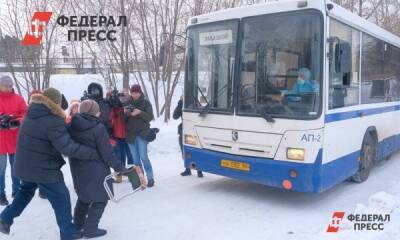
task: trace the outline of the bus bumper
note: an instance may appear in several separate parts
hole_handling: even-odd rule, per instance
[[[220,175],[232,178],[261,184],[280,188],[284,188],[283,181],[290,181],[292,190],[303,192],[320,192],[321,157],[322,151],[319,152],[316,162],[312,164],[297,163],[263,158],[249,157],[233,155],[214,151],[189,147],[185,146],[185,167],[192,168],[213,174]],[[246,170],[238,170],[220,166],[222,160],[234,161],[237,162],[244,163],[250,168]],[[290,171],[296,171],[296,177],[290,176]]]

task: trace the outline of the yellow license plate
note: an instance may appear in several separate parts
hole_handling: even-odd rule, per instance
[[[221,167],[233,169],[244,171],[250,171],[250,164],[236,161],[228,160],[223,159],[222,161],[221,159]]]

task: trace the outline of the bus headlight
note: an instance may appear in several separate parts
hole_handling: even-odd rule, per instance
[[[303,161],[304,161],[305,155],[305,151],[304,149],[294,148],[287,148],[287,158],[292,160]]]
[[[184,138],[184,143],[190,145],[197,145],[197,137],[190,135],[185,135]]]

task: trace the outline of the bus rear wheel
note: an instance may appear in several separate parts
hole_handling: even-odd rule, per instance
[[[359,164],[359,168],[356,174],[351,177],[354,182],[361,183],[367,180],[369,176],[370,172],[371,169],[376,159],[377,151],[377,140],[373,133],[372,132],[368,132],[364,138],[363,143],[361,150]]]

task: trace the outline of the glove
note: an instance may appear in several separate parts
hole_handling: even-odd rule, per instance
[[[131,172],[135,171],[134,167],[130,167],[130,168],[123,167],[123,169],[119,172],[118,176],[128,176]]]

